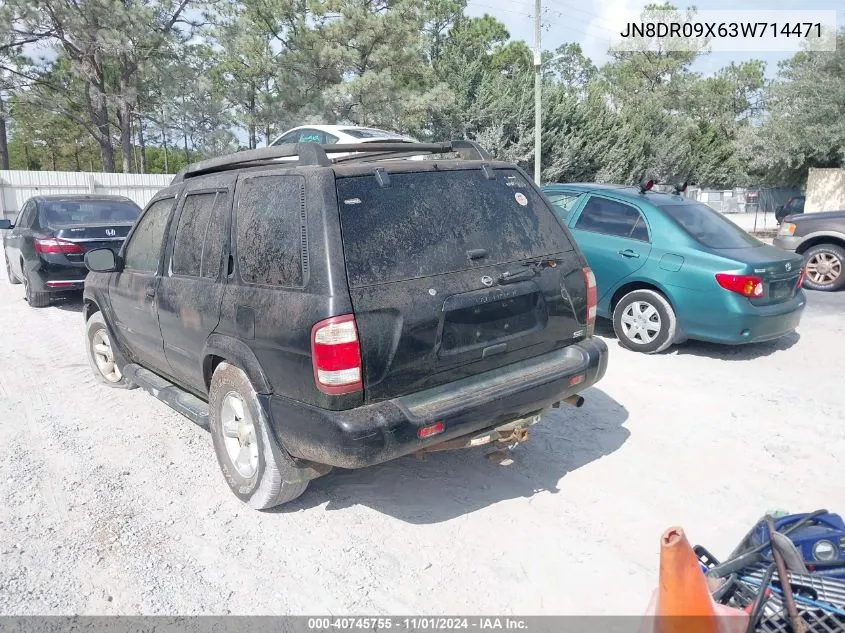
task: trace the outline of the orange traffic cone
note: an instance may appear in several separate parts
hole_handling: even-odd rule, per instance
[[[710,592],[695,555],[682,529],[677,526],[666,531],[661,538],[660,566],[655,628],[655,633],[720,633]]]
[[[655,598],[653,632],[658,633],[727,633],[734,630],[744,630],[748,616],[741,611],[716,604],[713,600],[704,575],[699,566],[698,561],[681,527],[674,527],[666,531],[661,538],[659,585]]]

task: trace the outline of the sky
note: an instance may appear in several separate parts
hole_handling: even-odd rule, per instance
[[[641,0],[594,0],[590,2],[578,2],[574,0],[543,0],[543,49],[553,50],[565,42],[579,42],[586,53],[598,66],[608,60],[606,52],[610,42],[609,25],[612,17],[626,11],[638,10],[648,3]],[[533,49],[534,41],[534,0],[468,0],[467,14],[477,16],[487,13],[497,18],[507,26],[513,39],[525,40]],[[748,10],[761,9],[799,10],[814,9],[837,10],[837,25],[845,27],[845,3],[841,0],[813,0],[809,2],[796,0],[700,0],[694,3],[685,4],[676,0],[675,5],[683,9],[694,5],[700,10],[744,9]],[[772,78],[777,71],[777,62],[788,57],[791,53],[761,53],[756,54],[736,53],[712,53],[703,56],[695,63],[694,70],[708,76],[733,61],[738,63],[756,58],[766,62],[766,75]]]

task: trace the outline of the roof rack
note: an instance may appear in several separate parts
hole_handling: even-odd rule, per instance
[[[345,162],[358,160],[368,161],[428,154],[457,153],[462,160],[491,160],[490,154],[477,143],[465,139],[437,143],[375,142],[367,143],[324,145],[309,142],[282,146],[274,146],[244,151],[191,164],[176,174],[171,184],[176,184],[192,177],[246,167],[252,167],[278,164],[279,159],[290,158],[298,158],[296,165],[329,166],[335,164],[328,154],[346,153],[355,154],[337,160]]]

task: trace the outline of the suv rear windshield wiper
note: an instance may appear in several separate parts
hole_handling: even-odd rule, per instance
[[[497,277],[496,282],[500,285],[515,283],[533,278],[545,268],[554,268],[561,260],[556,259],[540,260],[524,262],[520,265],[529,269],[515,272],[507,271]]]

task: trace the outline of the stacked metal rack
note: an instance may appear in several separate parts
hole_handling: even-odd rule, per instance
[[[697,545],[694,550],[703,571],[711,581],[711,586],[719,584],[713,593],[714,600],[720,604],[743,610],[751,616],[746,633],[845,633],[845,561],[840,559],[822,563],[816,560],[808,560],[802,549],[803,542],[797,537],[802,528],[806,530],[824,522],[825,517],[840,518],[822,510],[802,516],[785,529],[769,532],[773,538],[763,537],[766,518],[756,525],[726,562],[721,563],[703,547]],[[817,530],[812,538],[825,539],[825,533]],[[786,583],[782,582],[778,566],[785,571]]]

